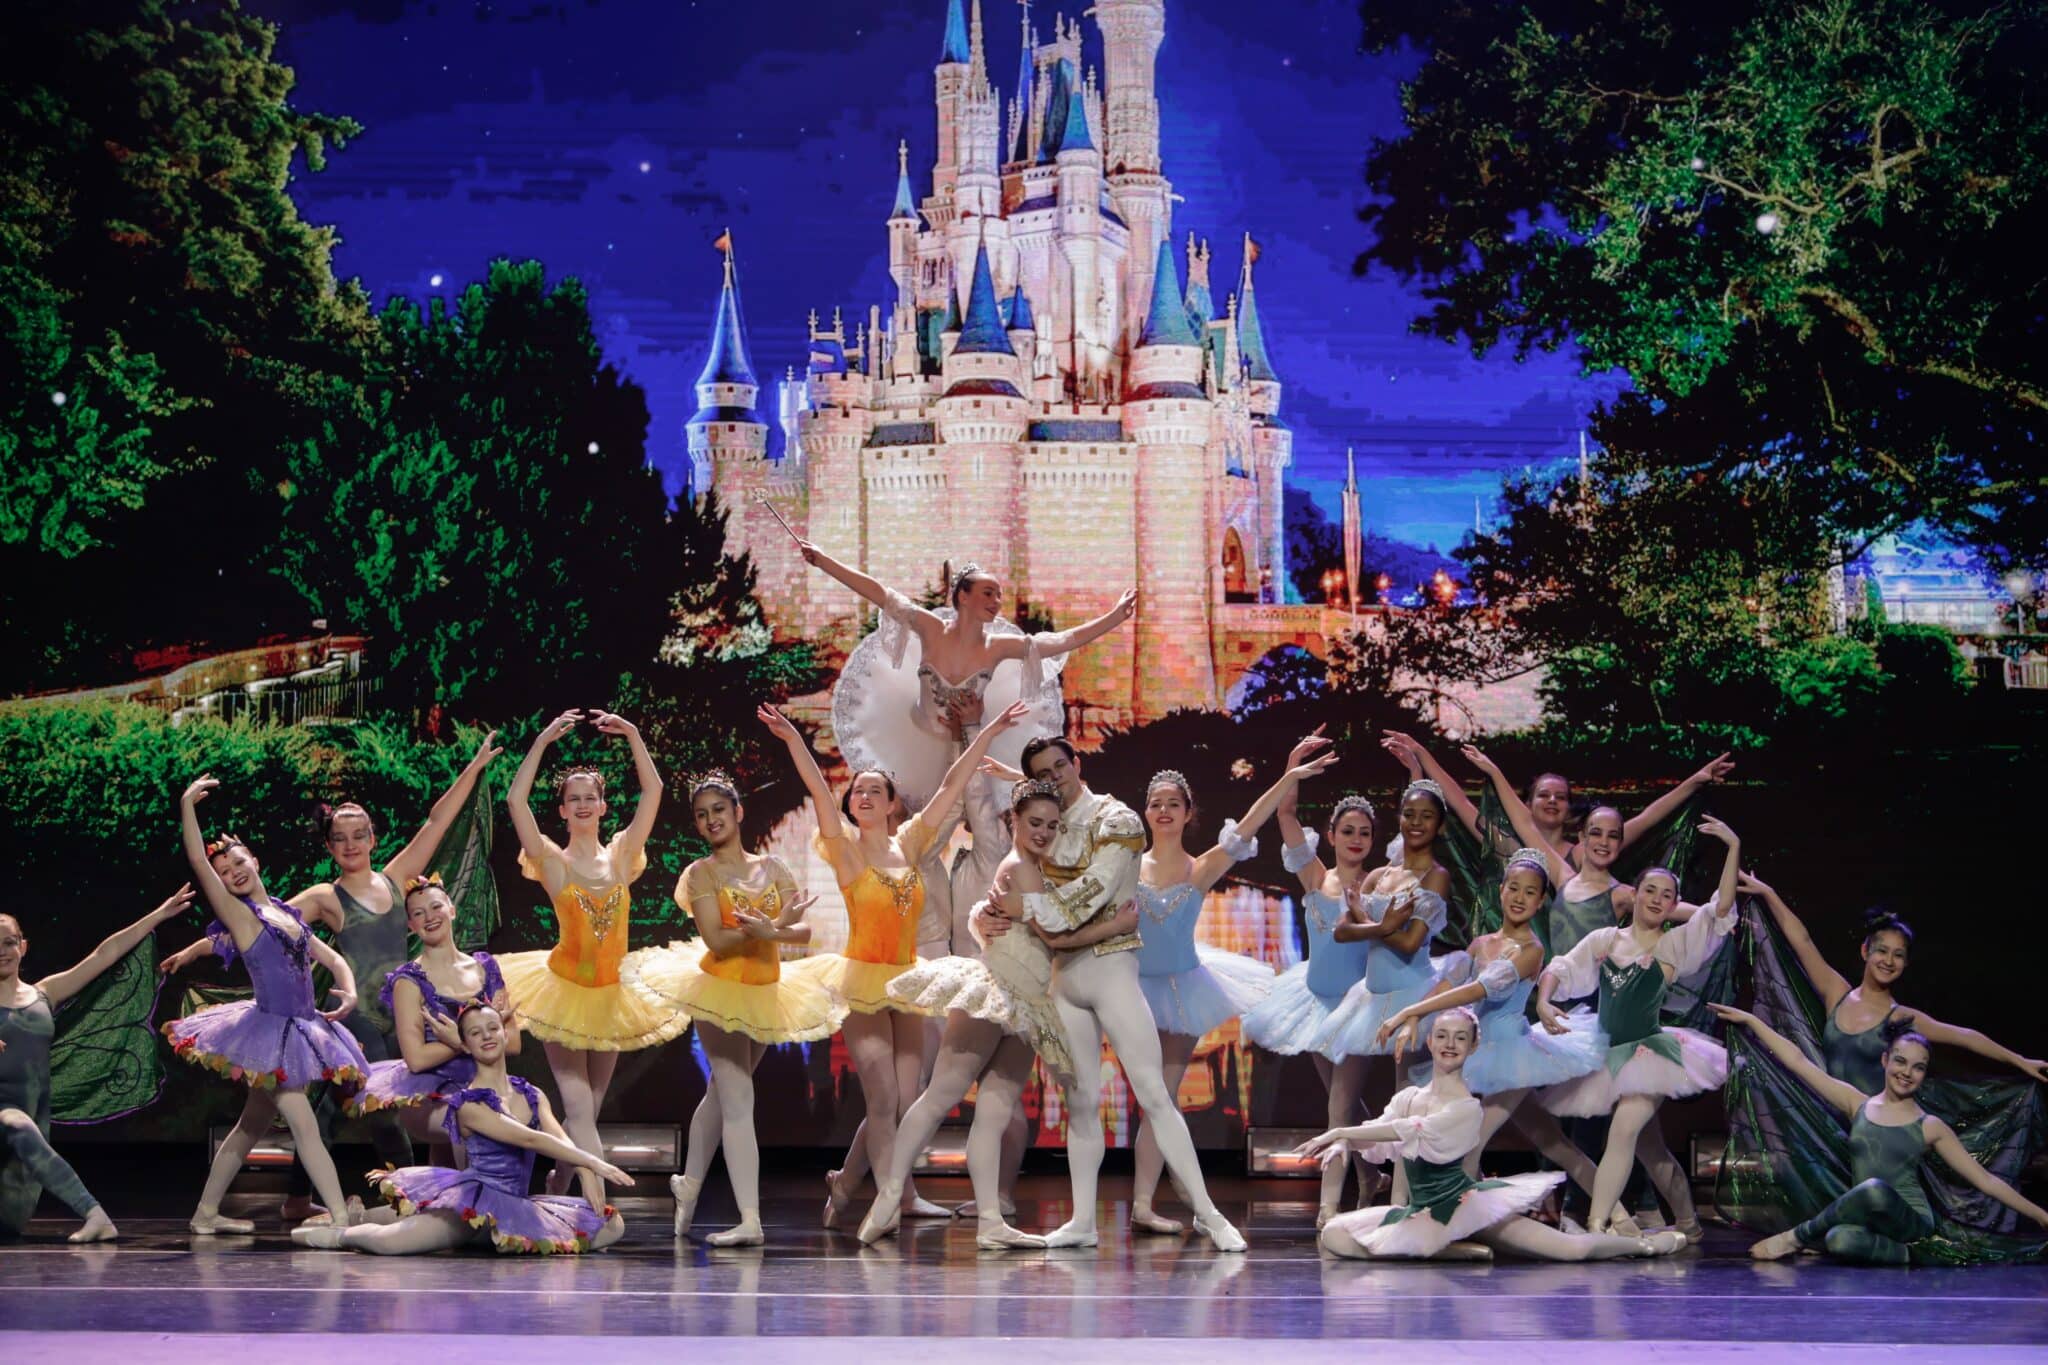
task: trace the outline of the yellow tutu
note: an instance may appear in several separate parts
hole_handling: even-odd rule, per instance
[[[496,958],[524,1032],[541,1040],[590,1051],[632,1051],[660,1045],[683,1034],[689,1025],[689,1015],[673,1008],[659,1006],[616,981],[605,985],[583,986],[560,975],[550,967],[551,951],[537,951],[501,955]],[[622,975],[652,949],[628,953],[618,965]]]
[[[916,960],[900,964],[887,964],[862,961],[827,952],[785,964],[782,980],[800,979],[823,988],[845,1011],[866,1014],[888,1011],[937,1017],[945,1012],[941,1009],[932,1009],[890,996],[889,986],[899,976],[918,965]]]
[[[667,946],[632,953],[621,967],[622,982],[659,1009],[682,1010],[698,1022],[769,1044],[818,1041],[836,1033],[846,1012],[822,985],[811,979],[788,974],[761,983],[736,980],[707,971],[702,960],[708,955],[700,944],[676,940]]]

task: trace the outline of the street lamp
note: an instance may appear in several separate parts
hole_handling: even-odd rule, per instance
[[[1345,576],[1342,570],[1333,569],[1325,571],[1320,580],[1325,604],[1337,603],[1345,583]]]

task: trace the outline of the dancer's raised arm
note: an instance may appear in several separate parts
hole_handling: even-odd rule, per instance
[[[1573,865],[1543,834],[1528,806],[1497,764],[1475,746],[1467,745],[1461,748],[1461,755],[1491,781],[1497,796],[1517,835],[1525,845],[1544,854],[1549,878],[1554,887],[1563,887],[1575,873]]]
[[[2007,1182],[1985,1169],[1963,1144],[1948,1123],[1931,1115],[1924,1120],[1923,1128],[1928,1137],[1930,1147],[1948,1164],[1953,1171],[1973,1187],[2044,1228],[2048,1228],[2048,1212],[2021,1195]]]
[[[1329,752],[1304,761],[1291,761],[1289,767],[1274,784],[1258,797],[1234,825],[1237,840],[1249,841],[1304,779],[1319,775],[1336,761],[1336,753]],[[1206,893],[1239,858],[1220,841],[1193,861],[1191,881],[1200,890]],[[1329,744],[1329,740],[1316,736],[1304,740],[1290,757]]]
[[[932,797],[916,814],[918,821],[928,829],[935,831],[953,808],[959,805],[965,794],[970,778],[975,775],[994,740],[1030,715],[1031,707],[1018,701],[983,726],[974,739],[952,763]]]
[[[545,750],[584,718],[581,709],[571,709],[560,714],[536,736],[508,787],[506,799],[512,823],[524,853],[537,864],[544,858],[550,844],[540,830],[530,807],[531,793]]]
[[[228,930],[238,952],[246,952],[262,929],[261,917],[237,896],[229,892],[212,865],[196,814],[197,804],[207,798],[220,784],[209,775],[202,775],[185,788],[180,805],[182,843],[198,887],[214,915]]]
[[[1449,774],[1428,750],[1410,735],[1400,732],[1390,730],[1383,732],[1382,747],[1398,759],[1416,776],[1426,776],[1437,783],[1441,789],[1447,805],[1469,832],[1478,838],[1484,839],[1478,808],[1464,791],[1460,782]]]
[[[995,657],[1001,659],[1022,657],[1028,648],[1035,646],[1040,657],[1059,657],[1084,647],[1125,623],[1134,615],[1137,596],[1135,589],[1127,589],[1110,609],[1098,617],[1063,631],[1043,632],[1027,636],[1004,635],[991,637],[989,643]]]
[[[899,611],[907,607],[913,618],[921,627],[928,620],[933,627],[943,627],[943,622],[927,609],[920,607],[871,576],[842,562],[813,543],[799,539],[796,543],[801,557],[810,565],[820,569],[874,606],[887,610],[893,607]]]
[[[633,759],[640,793],[634,816],[619,842],[630,863],[633,852],[643,849],[654,828],[664,790],[664,783],[638,728],[619,714],[599,710],[593,714],[593,721],[600,734],[627,739]]]
[[[432,805],[427,820],[411,839],[385,866],[384,873],[400,886],[424,873],[488,764],[504,751],[495,744],[497,731],[493,730],[485,734],[468,763],[454,781]]]
[[[1803,922],[1776,891],[1751,873],[1738,873],[1736,888],[1739,893],[1755,895],[1761,898],[1792,949],[1810,983],[1820,993],[1824,1010],[1830,1012],[1852,989],[1851,983],[1832,967],[1817,947]]]
[[[1791,1072],[1819,1097],[1852,1118],[1868,1097],[1855,1087],[1833,1077],[1807,1057],[1802,1050],[1752,1013],[1732,1006],[1709,1002],[1708,1008],[1725,1022],[1747,1028],[1774,1058]]]
[[[1320,892],[1329,870],[1318,855],[1319,837],[1312,831],[1304,830],[1298,819],[1298,783],[1285,787],[1276,803],[1276,814],[1283,841],[1283,868],[1296,876],[1304,892]],[[1300,740],[1290,753],[1288,763],[1290,770],[1321,745],[1330,742],[1322,737],[1322,725]]]
[[[2029,1058],[1989,1038],[1977,1030],[1949,1025],[1933,1018],[1921,1010],[1908,1008],[1901,1012],[1911,1016],[1914,1027],[1933,1043],[1955,1047],[2013,1067],[2034,1080],[2048,1082],[2048,1061]]]
[[[178,915],[191,906],[197,894],[189,882],[144,917],[108,936],[85,958],[73,966],[41,979],[37,984],[54,1008],[79,993],[133,949],[160,924]]]
[[[1722,781],[1735,765],[1730,753],[1724,752],[1679,784],[1669,790],[1636,815],[1624,821],[1622,847],[1626,848],[1637,838],[1654,827],[1690,799],[1702,787]]]

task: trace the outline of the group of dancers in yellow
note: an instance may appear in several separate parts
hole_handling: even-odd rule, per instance
[[[48,1143],[49,1010],[198,898],[215,916],[208,938],[165,966],[208,950],[247,966],[255,998],[200,1010],[164,1026],[176,1053],[246,1087],[245,1110],[215,1160],[190,1226],[196,1236],[252,1233],[219,1204],[253,1144],[280,1115],[323,1207],[292,1233],[304,1245],[403,1255],[487,1243],[507,1252],[596,1250],[624,1233],[604,1190],[629,1178],[604,1158],[596,1122],[620,1053],[669,1043],[694,1025],[711,1073],[672,1186],[675,1234],[690,1235],[713,1156],[722,1149],[740,1219],[705,1240],[720,1247],[762,1244],[753,1075],[767,1048],[844,1034],[866,1108],[860,1131],[827,1188],[823,1221],[874,1242],[907,1217],[951,1215],[916,1192],[911,1169],[941,1121],[973,1091],[968,1160],[978,1245],[990,1249],[1095,1245],[1105,1038],[1142,1112],[1132,1226],[1168,1236],[1185,1229],[1154,1209],[1160,1176],[1169,1172],[1200,1233],[1224,1253],[1246,1244],[1210,1197],[1176,1094],[1197,1039],[1233,1017],[1254,1047],[1314,1058],[1329,1096],[1330,1129],[1300,1150],[1325,1162],[1318,1239],[1335,1256],[1601,1258],[1675,1254],[1701,1237],[1687,1182],[1656,1121],[1663,1100],[1719,1089],[1729,1075],[1723,1045],[1661,1017],[1671,985],[1709,963],[1736,927],[1739,890],[1766,897],[1781,924],[1798,921],[1742,868],[1736,832],[1709,818],[1698,829],[1725,847],[1718,883],[1703,904],[1682,902],[1677,875],[1656,867],[1624,885],[1611,869],[1641,823],[1601,807],[1568,839],[1564,782],[1546,775],[1524,800],[1479,752],[1466,751],[1498,788],[1520,842],[1501,863],[1497,930],[1439,957],[1452,880],[1439,854],[1450,821],[1478,830],[1474,804],[1413,739],[1384,741],[1412,772],[1382,864],[1371,803],[1343,795],[1317,831],[1298,818],[1299,789],[1338,761],[1320,732],[1301,739],[1270,786],[1203,851],[1184,844],[1197,810],[1188,780],[1168,770],[1149,781],[1140,811],[1087,787],[1081,753],[1056,731],[1058,661],[1129,619],[1135,596],[1073,631],[1027,635],[1001,621],[1001,584],[970,566],[952,581],[950,609],[928,610],[805,543],[804,556],[879,608],[883,621],[846,667],[862,693],[835,711],[847,753],[903,752],[901,768],[859,763],[836,794],[799,729],[770,705],[758,719],[784,746],[816,809],[815,846],[846,906],[843,948],[784,959],[810,942],[809,897],[784,861],[743,845],[744,791],[720,772],[689,783],[690,819],[710,854],[688,865],[673,894],[695,925],[695,939],[628,951],[631,908],[665,785],[636,727],[613,712],[565,710],[534,739],[506,794],[522,872],[545,889],[560,936],[553,950],[493,956],[456,947],[449,891],[425,868],[498,748],[488,736],[419,834],[379,870],[370,814],[344,805],[325,821],[338,876],[285,902],[268,894],[255,853],[229,834],[206,842],[197,810],[217,784],[199,777],[179,807],[194,882],[69,971],[26,983],[22,926],[0,914],[0,1173],[44,1186],[86,1219],[73,1241],[112,1239],[116,1227]],[[1862,985],[1833,993],[1828,1026],[1869,1044],[1815,1062],[1748,1011],[1714,1008],[1848,1118],[1854,1181],[1822,1211],[1753,1249],[1762,1258],[1811,1251],[1889,1264],[1936,1225],[1919,1170],[1930,1151],[1991,1199],[2047,1228],[2048,1214],[1980,1166],[1946,1123],[1918,1107],[1931,1041],[1959,1042],[2048,1079],[2048,1067],[1891,1002],[1906,931],[1873,932]],[[1302,893],[1307,959],[1284,972],[1195,943],[1202,900],[1272,820]],[[1035,1066],[1064,1091],[1073,1216],[1042,1234],[1011,1226],[1024,1088]],[[340,1187],[310,1091],[324,1083],[398,1133],[446,1143],[440,1165],[390,1164],[372,1176],[388,1207],[366,1211]],[[553,782],[560,842],[535,819],[532,793],[550,746],[582,722],[629,744],[639,787],[632,818],[605,837],[610,797],[597,770],[572,767]],[[1480,1153],[1511,1122],[1559,1169],[1486,1179]],[[1387,1202],[1338,1207],[1351,1159],[1394,1166]],[[505,1066],[528,1036],[544,1044],[562,1110]],[[1638,1223],[1622,1191],[1639,1163],[1669,1214],[1662,1227]],[[1567,1178],[1587,1192],[1585,1223],[1530,1217]],[[1413,1081],[1358,1123],[1372,1059]],[[370,963],[370,939],[400,925],[421,945],[410,961]],[[1608,1120],[1597,1157],[1567,1138],[1559,1118]],[[875,711],[868,683],[896,678],[906,702]],[[943,856],[964,816],[974,847],[948,867]],[[556,1163],[546,1195],[529,1190],[539,1155]],[[324,1012],[311,992],[316,963],[335,983]],[[1673,795],[1720,780],[1719,759]],[[309,932],[322,919],[336,931],[340,952]],[[857,1221],[854,1203],[871,1174],[875,1194]]]

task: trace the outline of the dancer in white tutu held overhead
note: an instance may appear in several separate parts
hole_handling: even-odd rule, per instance
[[[1066,631],[1028,634],[1002,616],[1003,590],[997,579],[969,563],[954,573],[948,588],[949,606],[929,610],[808,542],[798,541],[802,557],[881,610],[880,625],[850,653],[833,693],[833,729],[848,769],[888,771],[913,810],[929,800],[950,767],[985,723],[1019,700],[1029,706],[1028,717],[990,750],[992,758],[1019,768],[1023,746],[1034,738],[1062,733],[1065,714],[1057,678],[1066,657],[1132,619],[1137,594],[1129,589],[1106,614]],[[1002,824],[1009,793],[986,774],[976,774],[970,781],[964,810],[974,849],[955,871],[954,901],[964,907],[980,900],[1011,842]]]
[[[1462,1069],[1478,1043],[1479,1025],[1472,1012],[1457,1006],[1434,1016],[1428,1046],[1434,1069],[1429,1085],[1401,1090],[1378,1119],[1359,1126],[1332,1129],[1297,1149],[1300,1155],[1338,1162],[1350,1150],[1375,1163],[1401,1160],[1406,1178],[1406,1203],[1362,1209],[1331,1218],[1319,1235],[1320,1248],[1338,1256],[1362,1259],[1401,1258],[1490,1259],[1494,1250],[1545,1261],[1581,1261],[1670,1254],[1686,1246],[1684,1235],[1668,1229],[1650,1237],[1561,1232],[1525,1217],[1565,1176],[1556,1172],[1524,1174],[1478,1181],[1465,1171],[1464,1158],[1478,1145],[1484,1122],[1481,1104],[1464,1084]]]
[[[1606,1051],[1603,1067],[1544,1092],[1541,1103],[1553,1113],[1571,1117],[1612,1116],[1607,1144],[1596,1171],[1588,1227],[1601,1232],[1609,1225],[1632,1161],[1640,1157],[1653,1185],[1670,1207],[1674,1223],[1695,1243],[1702,1235],[1685,1173],[1668,1149],[1655,1117],[1663,1100],[1721,1088],[1727,1076],[1727,1053],[1719,1043],[1688,1029],[1663,1026],[1659,1013],[1671,982],[1707,964],[1734,926],[1740,847],[1735,832],[1717,819],[1702,819],[1698,831],[1727,845],[1727,856],[1714,899],[1704,908],[1681,905],[1676,876],[1663,867],[1650,870],[1638,880],[1631,926],[1595,929],[1568,954],[1550,961],[1539,980],[1538,1009],[1543,1026],[1556,1035],[1572,1027],[1551,1002],[1598,993],[1598,1030]],[[1683,914],[1686,922],[1667,932],[1665,925]]]
[[[1266,963],[1196,943],[1197,923],[1207,894],[1234,863],[1257,856],[1256,832],[1302,779],[1317,775],[1336,761],[1335,753],[1325,753],[1287,771],[1237,819],[1225,819],[1215,845],[1197,856],[1184,849],[1184,838],[1198,815],[1191,788],[1185,776],[1170,769],[1155,774],[1148,785],[1143,815],[1152,841],[1141,860],[1137,895],[1140,914],[1139,983],[1158,1029],[1166,1091],[1174,1097],[1201,1038],[1256,1005],[1273,988],[1274,972]],[[1152,1206],[1165,1165],[1148,1115],[1141,1123],[1134,1149],[1135,1177],[1131,1222],[1135,1228],[1163,1235],[1180,1235],[1182,1223],[1156,1214]]]

